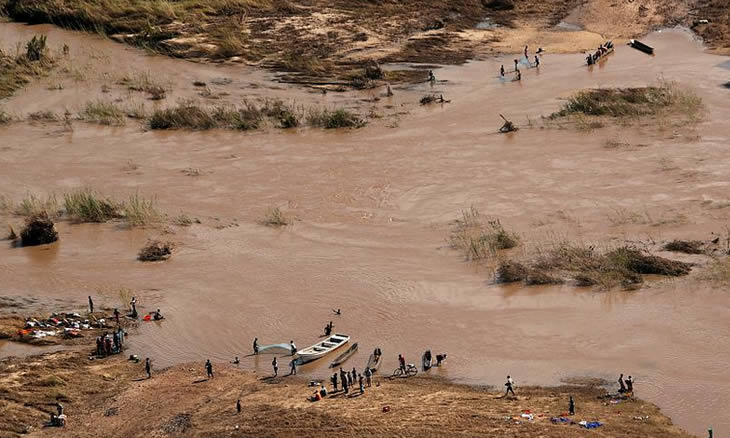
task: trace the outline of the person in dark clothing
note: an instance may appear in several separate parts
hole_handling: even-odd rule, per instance
[[[623,393],[626,392],[626,388],[624,383],[623,374],[621,373],[618,379],[618,382],[620,386],[619,393]]]
[[[295,375],[297,374],[296,365],[296,360],[292,360],[290,363],[290,375]]]
[[[528,58],[529,60],[528,55],[528,46],[526,45],[524,49],[524,54],[525,58]]]
[[[276,357],[275,356],[272,362],[272,366],[274,371],[274,377],[278,376],[278,362]]]
[[[56,408],[58,413],[57,415],[59,416],[63,414],[64,410],[64,409],[63,405],[58,402],[56,404]]]
[[[117,308],[115,308],[113,313],[116,321],[117,325],[120,325],[120,313]]]
[[[575,415],[575,405],[574,400],[572,396],[570,396],[569,401],[569,414],[571,415]]]
[[[444,362],[446,359],[447,355],[446,353],[436,354],[436,366],[439,367],[441,366],[442,362]]]
[[[89,309],[89,313],[93,313],[94,311],[94,306],[93,301],[91,297],[92,296],[88,296]]]
[[[253,348],[254,354],[258,354],[259,348],[258,342],[258,338],[255,338],[253,342]]]
[[[132,310],[130,316],[134,319],[136,319],[138,317],[138,313],[136,307],[136,303],[134,302],[132,302],[131,307],[132,305]]]
[[[205,368],[207,373],[207,377],[209,378],[213,378],[214,376],[213,372],[213,368],[212,364],[209,359],[208,359],[205,364]]]
[[[512,393],[513,396],[517,396],[516,395],[513,389],[514,382],[510,376],[508,374],[507,378],[507,382],[505,383],[506,389],[505,397],[508,395],[506,394]]]
[[[518,59],[514,59],[514,66],[515,64],[514,70],[517,71],[518,71],[518,63],[519,63]]]
[[[360,394],[363,394],[364,392],[364,379],[362,375],[359,375],[358,378]]]
[[[633,380],[631,376],[627,376],[629,377],[625,380],[625,383],[627,388],[627,392],[632,393],[633,393]]]
[[[146,358],[145,361],[145,370],[147,374],[147,378],[150,379],[151,377],[151,362],[149,358]]]
[[[348,383],[347,374],[341,367],[340,370],[340,378],[343,390],[346,395],[348,392]]]
[[[236,410],[238,414],[240,414],[242,409],[241,402],[241,401],[239,398],[236,403]]]
[[[535,67],[539,67],[540,65],[540,61],[538,56],[536,54],[535,57]]]
[[[157,311],[153,313],[153,318],[155,321],[164,319],[160,312],[160,309],[157,309]]]
[[[96,338],[97,352],[96,350],[97,356],[99,356],[103,355],[103,342],[101,336],[100,336]]]
[[[500,76],[503,77],[505,76],[505,72],[504,67],[505,66],[501,65],[500,70]]]
[[[353,384],[356,380],[357,374],[355,367],[353,367],[351,374],[353,382]]]
[[[338,381],[337,373],[334,373],[330,379],[333,386],[333,392],[335,392],[337,391],[337,387]]]
[[[401,370],[405,373],[406,371],[406,365],[404,357],[400,354],[398,356],[399,366]]]

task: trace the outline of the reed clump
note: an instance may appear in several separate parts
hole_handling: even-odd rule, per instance
[[[461,250],[467,260],[474,260],[485,259],[495,255],[497,251],[514,248],[519,244],[519,235],[506,230],[498,219],[492,219],[484,218],[478,210],[473,206],[466,210],[463,210],[461,218],[453,221],[448,240],[451,248]]]

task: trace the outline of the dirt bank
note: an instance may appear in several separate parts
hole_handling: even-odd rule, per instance
[[[59,352],[26,359],[6,359],[0,363],[2,391],[0,395],[4,418],[0,434],[10,437],[31,431],[31,436],[85,436],[136,437],[181,433],[187,436],[318,436],[324,433],[331,436],[372,436],[377,433],[392,436],[422,436],[479,435],[564,437],[585,436],[585,430],[577,424],[554,424],[549,419],[567,415],[569,395],[574,397],[577,409],[571,421],[598,421],[604,424],[593,432],[600,436],[623,437],[643,436],[690,437],[674,425],[655,406],[637,399],[621,400],[598,398],[607,392],[592,379],[583,379],[586,384],[566,385],[553,388],[517,387],[517,397],[503,398],[498,389],[453,384],[437,378],[385,379],[379,376],[363,396],[345,397],[340,391],[315,404],[305,400],[312,392],[305,378],[287,377],[271,378],[225,365],[214,364],[215,378],[206,381],[201,363],[184,364],[162,371],[155,371],[152,380],[145,379],[142,363],[137,364],[118,358],[90,362],[83,353]],[[57,400],[64,405],[69,420],[65,429],[42,428]],[[236,415],[235,404],[240,398],[243,412]]]
[[[473,0],[450,2],[437,0],[368,2],[291,0],[190,1],[173,4],[161,2],[67,0],[50,3],[39,0],[4,0],[0,6],[11,19],[33,23],[52,23],[69,28],[101,32],[116,40],[186,59],[242,62],[291,73],[280,78],[285,81],[320,85],[326,83],[359,87],[371,86],[370,80],[423,81],[426,74],[388,74],[369,78],[364,69],[367,61],[412,62],[446,64],[460,63],[479,55],[494,53],[520,53],[524,45],[540,46],[552,52],[572,52],[593,48],[604,38],[628,38],[641,35],[660,26],[678,24],[693,25],[698,17],[713,18],[709,24],[701,24],[695,29],[716,48],[727,48],[728,12],[722,0],[698,0],[689,3],[678,0],[653,0],[644,2],[597,0],[582,2],[575,0]],[[565,32],[578,29],[583,32]]]

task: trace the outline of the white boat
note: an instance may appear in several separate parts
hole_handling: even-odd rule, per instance
[[[302,349],[297,352],[297,361],[301,364],[313,361],[322,357],[334,351],[348,343],[350,339],[349,335],[339,334],[334,334],[319,342],[309,347]]]

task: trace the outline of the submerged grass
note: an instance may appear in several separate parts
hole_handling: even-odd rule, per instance
[[[64,209],[67,216],[72,220],[79,222],[94,222],[99,223],[122,217],[121,205],[88,189],[84,189],[64,195]]]
[[[660,81],[657,86],[630,88],[612,88],[583,90],[571,96],[558,112],[551,114],[548,119],[553,120],[564,117],[581,115],[598,117],[605,116],[619,118],[626,117],[649,116],[671,113],[683,116],[690,120],[696,120],[703,107],[702,100],[692,91],[681,87],[673,82]]]
[[[267,124],[284,129],[297,127],[302,125],[302,109],[291,106],[278,99],[272,100],[268,99],[258,102],[244,101],[239,105],[202,106],[193,101],[181,101],[174,107],[156,110],[151,115],[148,120],[148,124],[151,129],[185,129],[200,130],[217,129],[252,130],[261,128]],[[306,118],[307,123],[312,126],[322,127],[328,129],[346,127],[359,127],[365,123],[359,116],[344,109],[330,110],[317,109],[310,111]]]
[[[50,55],[46,45],[46,36],[34,36],[31,40],[26,43],[25,52],[18,53],[16,56],[5,55],[0,49],[0,99],[11,96],[15,91],[21,88],[33,79],[43,76],[51,70],[55,64],[54,60]]]
[[[462,211],[462,217],[454,221],[448,240],[451,248],[461,250],[467,260],[474,260],[485,259],[495,255],[497,251],[516,247],[519,243],[519,236],[512,232],[506,231],[498,219],[485,219],[473,205],[470,209]]]
[[[112,102],[98,100],[93,102],[88,102],[84,108],[79,114],[79,118],[86,121],[98,123],[104,125],[123,125],[125,122],[125,112],[119,106]]]
[[[267,210],[264,217],[259,221],[260,224],[272,227],[278,227],[287,226],[292,223],[292,219],[287,215],[278,207],[272,207]]]
[[[311,110],[307,116],[307,121],[311,126],[322,127],[326,129],[347,128],[356,128],[364,126],[366,122],[363,120],[356,114],[344,108],[340,108],[331,111],[326,109]]]

